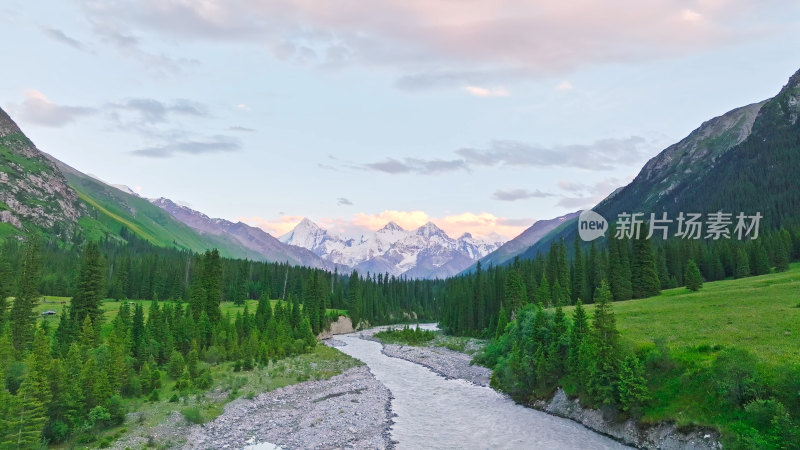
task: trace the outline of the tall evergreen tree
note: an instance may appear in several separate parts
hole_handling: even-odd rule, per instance
[[[612,297],[608,284],[602,281],[595,296],[595,309],[592,324],[593,349],[595,353],[593,357],[594,364],[591,373],[591,379],[589,389],[594,401],[604,405],[615,405],[617,401],[617,387],[619,372],[619,334],[616,328],[616,322],[611,303]]]
[[[735,268],[735,278],[747,277],[751,275],[749,260],[748,256],[744,248],[739,248],[736,253]]]
[[[613,295],[613,299],[617,301],[631,299],[632,297],[631,272],[628,260],[627,240],[612,239],[609,240],[609,255],[610,289]]]
[[[12,341],[16,350],[20,352],[28,348],[33,341],[35,318],[34,308],[40,300],[38,288],[41,276],[40,245],[37,238],[31,237],[25,244],[20,265],[20,271],[16,294],[9,316],[12,334]]]
[[[631,266],[631,276],[632,298],[642,298],[654,296],[660,293],[661,285],[658,275],[653,247],[652,240],[647,238],[648,229],[646,225],[642,225],[642,232],[640,236],[633,240],[633,248]]]
[[[81,324],[88,315],[96,327],[102,315],[101,305],[106,292],[105,272],[104,266],[98,245],[91,241],[86,244],[82,257],[75,293],[70,303],[70,317],[73,322]]]
[[[574,305],[579,299],[588,300],[587,289],[587,276],[586,269],[584,266],[584,260],[580,241],[576,235],[573,246],[574,250],[572,274],[571,300]]]
[[[686,286],[689,290],[696,291],[702,288],[703,283],[703,279],[699,269],[697,265],[692,258],[687,262],[687,265],[684,278],[686,283]]]
[[[0,257],[0,330],[2,330],[5,323],[7,311],[8,311],[8,298],[11,294],[13,290],[13,277],[10,264],[5,258]]]

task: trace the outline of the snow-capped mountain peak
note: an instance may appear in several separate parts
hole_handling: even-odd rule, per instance
[[[393,221],[389,221],[384,227],[377,231],[405,231],[404,229]]]
[[[470,233],[466,233],[458,239],[452,239],[441,228],[430,222],[414,230],[405,230],[393,221],[378,230],[364,235],[357,239],[345,239],[323,229],[308,219],[304,219],[290,232],[280,238],[281,242],[306,248],[327,261],[355,268],[362,273],[388,273],[396,276],[405,274],[411,277],[426,278],[445,277],[459,272],[498,247],[500,243],[484,241],[473,237]]]
[[[283,243],[302,247],[313,251],[318,247],[329,237],[328,232],[307,218],[303,218],[289,233],[283,235],[278,239]]]
[[[416,230],[416,234],[425,237],[430,237],[434,235],[440,235],[438,236],[448,237],[446,233],[432,222],[430,221],[420,227]]]

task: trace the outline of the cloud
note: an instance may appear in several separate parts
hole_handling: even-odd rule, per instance
[[[432,175],[463,170],[469,171],[477,167],[566,167],[597,171],[611,170],[620,165],[640,165],[653,151],[653,145],[642,137],[633,136],[626,138],[611,138],[598,140],[589,144],[578,144],[547,146],[507,140],[495,140],[484,149],[470,148],[463,148],[456,151],[457,159],[390,158],[380,161],[352,167],[392,174],[409,174]]]
[[[356,213],[351,221],[353,225],[369,230],[376,230],[381,228],[389,222],[394,222],[406,229],[413,229],[421,226],[431,220],[431,217],[423,211],[419,210],[406,211],[392,210],[386,210],[376,214],[371,214],[360,212]]]
[[[394,68],[399,74],[398,86],[405,87],[476,85],[477,73],[494,73],[495,83],[503,75],[519,79],[565,73],[586,66],[651,60],[700,52],[712,47],[722,46],[772,30],[764,21],[780,6],[778,2],[767,7],[743,0],[716,1],[666,0],[618,0],[611,9],[606,2],[594,0],[559,2],[516,0],[500,0],[489,2],[432,2],[428,0],[412,0],[400,2],[369,2],[345,0],[335,2],[218,0],[195,2],[184,0],[118,0],[111,2],[94,1],[82,3],[90,21],[108,36],[114,30],[123,37],[138,39],[130,30],[134,29],[189,41],[249,42],[267,48],[277,58],[299,64],[333,67],[352,65]],[[139,48],[128,43],[121,48]]]
[[[569,193],[569,195],[563,195],[557,203],[558,206],[569,208],[581,208],[581,209],[593,207],[621,186],[627,184],[630,180],[626,181],[615,178],[607,178],[591,184],[566,180],[559,180],[557,184],[560,189]]]
[[[367,164],[358,167],[365,169],[391,174],[398,174],[415,173],[425,175],[433,175],[442,173],[468,169],[466,163],[462,160],[423,159],[417,158],[406,158],[400,160],[389,158],[385,160]]]
[[[104,14],[104,12],[115,8],[110,4],[105,4],[101,2],[88,2],[83,4],[87,6],[88,18],[94,32],[102,42],[115,48],[117,52],[139,62],[154,75],[160,77],[184,73],[185,69],[199,65],[199,60],[180,57],[173,57],[162,52],[154,53],[143,49],[142,39],[131,31],[132,26],[125,20],[128,18]]]
[[[465,148],[455,151],[471,166],[502,166],[569,167],[590,170],[610,170],[619,165],[633,165],[638,164],[652,152],[644,138],[635,136],[621,139],[611,138],[598,140],[590,144],[575,144],[550,146],[550,147],[507,140],[494,141],[485,149]]]
[[[494,192],[492,196],[493,199],[503,201],[514,201],[533,198],[545,198],[554,196],[554,194],[543,192],[538,189],[532,191],[517,188],[515,189],[500,189]]]
[[[36,90],[31,89],[24,92],[24,99],[19,107],[21,116],[24,120],[41,125],[53,127],[60,127],[73,122],[81,117],[93,114],[97,111],[93,108],[80,106],[73,106],[59,105],[51,101],[42,93]]]
[[[242,146],[240,141],[234,137],[222,135],[217,135],[209,137],[195,140],[177,140],[163,145],[143,148],[131,151],[134,155],[153,158],[165,158],[174,156],[178,154],[200,155],[204,154],[223,153],[233,152],[241,150]]]
[[[570,82],[565,80],[555,86],[555,90],[560,91],[565,91],[572,90],[573,86]]]
[[[240,132],[251,133],[256,131],[255,129],[242,126],[230,126],[228,130]]]
[[[303,218],[303,216],[282,215],[277,219],[267,219],[256,216],[246,217],[247,216],[237,217],[236,220],[249,224],[249,225],[259,227],[275,237],[279,237],[291,231]]]
[[[346,198],[342,197],[338,198],[336,204],[339,206],[352,206],[354,205],[352,201]]]
[[[62,30],[46,27],[42,29],[45,34],[52,39],[56,41],[71,47],[78,50],[84,50],[85,46],[79,41],[65,34]]]
[[[489,88],[485,88],[477,86],[466,86],[464,89],[470,94],[477,97],[487,98],[498,97],[505,97],[509,95],[509,91],[505,88],[501,87]]]
[[[477,213],[467,212],[439,217],[432,217],[420,210],[405,211],[395,210],[387,210],[377,213],[358,212],[348,219],[340,217],[327,217],[312,219],[318,224],[329,231],[346,236],[357,237],[378,230],[390,222],[394,222],[406,230],[413,230],[430,221],[441,227],[451,238],[457,238],[467,232],[476,237],[506,240],[515,237],[536,221],[531,218],[510,219],[496,216],[488,212]],[[274,236],[281,236],[291,231],[304,217],[300,216],[281,214],[277,219],[270,219],[259,217],[237,217],[238,220],[263,229]]]
[[[112,110],[123,112],[131,113],[137,116],[136,122],[140,124],[155,124],[167,122],[169,116],[174,114],[179,115],[197,117],[210,117],[207,109],[204,104],[185,99],[178,99],[174,100],[170,103],[165,103],[156,99],[146,98],[131,98],[118,103],[112,103],[108,105]],[[123,122],[126,121],[118,115],[114,115],[115,119]]]

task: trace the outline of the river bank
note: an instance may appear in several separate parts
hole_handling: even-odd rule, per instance
[[[367,368],[362,365],[326,380],[300,383],[258,395],[251,400],[239,399],[227,405],[223,414],[213,421],[204,425],[192,427],[183,449],[227,448],[241,448],[251,445],[269,442],[284,448],[349,448],[362,449],[391,448],[392,444],[389,437],[391,392],[377,381]]]
[[[666,423],[643,425],[633,420],[619,421],[606,419],[601,411],[582,407],[579,400],[570,398],[559,388],[550,401],[538,401],[525,406],[553,415],[571,420],[589,429],[610,437],[620,442],[639,448],[669,450],[717,450],[722,448],[719,433],[713,430],[701,428],[680,431],[674,424]],[[479,386],[489,386],[492,371],[487,368],[471,364],[474,343],[468,342],[467,349],[470,354],[460,352],[440,347],[433,343],[422,346],[402,345],[383,343],[382,353],[388,356],[402,359],[422,365],[446,379],[461,379]],[[367,330],[360,334],[361,338],[381,342],[373,336],[378,330]]]

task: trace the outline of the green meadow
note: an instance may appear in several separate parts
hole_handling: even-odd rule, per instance
[[[653,345],[654,341],[663,340],[674,353],[681,354],[703,353],[706,348],[733,347],[749,351],[766,364],[800,363],[800,264],[792,264],[789,271],[746,278],[705,283],[702,289],[694,293],[683,287],[664,291],[661,295],[644,299],[623,301],[613,303],[618,329],[625,343],[638,347]],[[592,315],[593,305],[586,305],[587,312]],[[566,307],[565,314],[570,315],[574,307]]]

